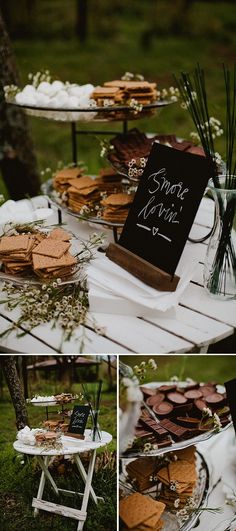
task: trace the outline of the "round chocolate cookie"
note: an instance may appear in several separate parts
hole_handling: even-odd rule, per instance
[[[176,387],[178,387],[174,384],[170,384],[172,385],[163,385],[158,388],[159,391],[162,392],[166,393],[176,390]]]
[[[206,404],[204,400],[200,398],[201,399],[198,399],[194,400],[194,404],[196,409],[199,414],[202,413],[203,409],[206,408]]]
[[[200,387],[201,392],[203,397],[207,397],[209,395],[214,393],[215,392],[215,388],[212,386],[206,385],[204,385]]]
[[[193,390],[190,390],[184,393],[184,396],[189,400],[193,400],[201,398],[203,396],[201,390],[195,389],[191,389]]]
[[[165,395],[162,393],[158,393],[158,394],[148,397],[146,401],[147,405],[151,407],[156,406],[157,406],[165,399]]]
[[[225,398],[224,396],[220,394],[215,392],[206,397],[206,404],[210,407],[216,408],[225,403]]]
[[[187,402],[187,398],[185,396],[178,392],[169,392],[167,395],[168,400],[173,404],[175,405],[185,404]]]
[[[165,417],[169,415],[173,410],[173,405],[166,401],[162,401],[159,405],[154,405],[153,410],[153,412],[157,414],[159,416],[163,416]]]

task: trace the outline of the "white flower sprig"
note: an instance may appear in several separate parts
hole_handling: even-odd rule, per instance
[[[100,143],[101,149],[100,154],[101,158],[106,158],[109,152],[113,150],[114,148],[113,144],[112,144],[107,140],[101,140]]]
[[[140,380],[144,379],[147,370],[151,370],[155,371],[157,370],[157,366],[155,360],[151,359],[147,360],[149,361],[142,361],[139,365],[135,365],[133,368],[133,372],[135,376],[137,376]]]
[[[15,97],[18,92],[20,92],[20,88],[13,84],[9,85],[7,85],[3,87],[5,98],[5,99],[9,101],[14,100]]]
[[[157,100],[160,101],[166,100],[169,101],[173,102],[173,103],[178,101],[180,96],[179,89],[175,87],[172,86],[168,88],[164,88],[158,91],[157,92]]]
[[[43,71],[39,71],[36,73],[35,74],[31,73],[28,74],[28,78],[32,85],[36,88],[38,87],[41,82],[46,82],[50,83],[52,81],[52,77],[49,70],[41,70]]]

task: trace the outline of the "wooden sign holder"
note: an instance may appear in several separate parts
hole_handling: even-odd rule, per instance
[[[70,433],[68,432],[64,434],[65,436],[72,437],[78,439],[84,440],[85,438],[85,436],[81,434],[74,433]]]
[[[168,291],[172,292],[175,291],[180,279],[177,275],[171,275],[153,265],[137,255],[136,255],[127,249],[116,243],[110,243],[106,252],[106,256],[112,261],[114,262],[146,284],[160,291]]]

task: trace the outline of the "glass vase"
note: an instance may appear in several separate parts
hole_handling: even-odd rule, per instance
[[[236,298],[236,189],[229,189],[225,188],[226,176],[222,175],[219,178],[221,188],[214,187],[213,182],[209,181],[209,191],[211,192],[215,202],[215,217],[213,230],[209,242],[207,250],[204,268],[204,286],[212,297],[223,300],[233,299]]]

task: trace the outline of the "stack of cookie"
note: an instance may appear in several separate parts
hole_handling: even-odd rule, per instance
[[[122,104],[134,99],[139,103],[143,105],[152,103],[152,102],[156,101],[157,97],[156,83],[151,83],[147,81],[135,81],[115,80],[105,82],[103,86],[96,87],[91,96],[96,102],[98,106],[103,106],[107,99],[110,104]]]
[[[83,168],[74,167],[72,168],[66,168],[59,171],[54,175],[53,182],[53,186],[56,191],[61,194],[65,192],[66,192],[70,185],[70,181],[71,179],[75,179],[81,177],[83,174]]]
[[[69,250],[71,245],[70,241],[71,235],[60,229],[54,229],[41,243],[34,248],[32,253],[33,267],[34,272],[39,276],[44,279],[59,277],[61,278],[68,276],[72,273],[73,267],[77,262],[76,258],[72,256]]]
[[[38,276],[47,279],[58,277],[64,277],[70,275],[73,267],[78,261],[70,254],[69,249],[71,245],[70,241],[71,235],[61,229],[54,229],[48,236],[44,233],[34,232],[36,233],[23,234],[8,236],[3,236],[0,240],[0,258],[2,262],[4,273],[19,274],[32,271]]]
[[[120,500],[120,517],[123,523],[123,531],[158,531],[162,529],[163,524],[161,517],[163,513],[165,508],[165,504],[161,502],[152,499],[139,493],[134,493]]]
[[[4,236],[0,239],[0,259],[3,265],[4,273],[14,274],[23,273],[29,271],[32,267],[32,253],[34,248],[44,239],[44,235],[38,234],[35,235],[31,234],[18,234],[20,235]]]
[[[66,433],[68,430],[69,425],[68,423],[64,423],[64,421],[54,421],[50,420],[42,422],[45,429],[54,432],[62,431],[60,432]]]
[[[176,451],[177,460],[160,469],[157,474],[157,478],[161,483],[160,500],[169,508],[173,509],[174,507],[179,509],[185,506],[188,499],[193,496],[193,494],[197,479],[197,474],[195,458],[195,447],[193,446],[177,452]]]
[[[139,492],[142,492],[149,488],[153,486],[153,477],[155,476],[157,461],[155,457],[151,457],[147,458],[146,457],[142,457],[132,461],[127,465],[126,470],[128,477],[130,481],[135,487]]]
[[[85,207],[89,210],[93,210],[97,202],[99,202],[100,196],[97,184],[95,182],[90,176],[84,176],[79,179],[70,179],[70,185],[67,190],[68,196],[68,207],[72,210],[80,213]]]
[[[102,218],[106,221],[117,223],[124,223],[127,217],[129,210],[134,198],[134,194],[129,194],[124,192],[122,193],[112,194],[107,197],[101,201],[101,206],[105,207],[102,214]]]
[[[119,192],[123,191],[122,190],[122,176],[116,172],[113,168],[108,167],[106,168],[101,168],[98,175],[95,180],[96,185],[98,185],[100,193],[105,194],[103,193],[109,194]]]

